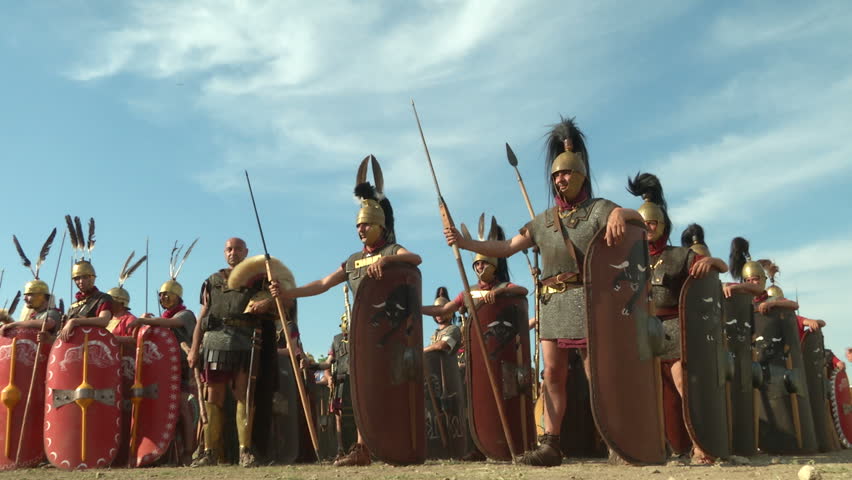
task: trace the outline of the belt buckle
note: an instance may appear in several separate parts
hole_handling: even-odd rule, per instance
[[[558,282],[551,284],[550,287],[554,293],[564,293],[568,288],[568,284],[565,282]]]

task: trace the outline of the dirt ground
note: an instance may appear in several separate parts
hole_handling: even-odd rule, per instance
[[[187,467],[175,468],[160,467],[139,469],[91,470],[83,472],[66,472],[50,467],[0,473],[0,478],[35,480],[62,479],[128,480],[133,479],[152,479],[163,480],[188,478],[202,480],[238,478],[242,480],[265,479],[279,480],[300,479],[312,480],[341,478],[349,480],[370,479],[434,479],[438,480],[485,479],[507,480],[564,479],[575,480],[598,479],[630,480],[645,479],[671,480],[712,479],[750,480],[755,479],[780,480],[796,480],[799,470],[806,465],[811,465],[820,473],[822,479],[852,479],[852,449],[837,452],[810,456],[793,456],[773,457],[762,455],[750,458],[748,465],[735,465],[728,461],[712,466],[688,466],[672,462],[664,466],[612,466],[601,460],[572,460],[560,467],[545,469],[490,462],[474,463],[440,462],[430,461],[423,465],[399,467],[376,463],[368,467],[335,468],[328,464],[311,464],[287,466],[275,466],[245,469],[235,466],[224,466],[192,469]]]

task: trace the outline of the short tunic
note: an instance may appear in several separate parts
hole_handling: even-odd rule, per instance
[[[573,211],[558,213],[558,206],[539,214],[521,229],[522,234],[529,233],[534,244],[539,247],[542,257],[542,282],[561,274],[577,274],[575,286],[563,292],[550,295],[542,295],[539,314],[540,338],[548,340],[557,339],[582,339],[586,337],[585,298],[582,282],[582,271],[585,254],[596,233],[606,226],[610,213],[619,206],[609,200],[594,197],[581,202]],[[571,251],[566,243],[566,237],[571,241]]]

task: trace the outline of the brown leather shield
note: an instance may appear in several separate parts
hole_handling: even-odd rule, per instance
[[[828,420],[829,416],[827,397],[827,380],[823,331],[807,329],[801,341],[803,365],[807,385],[812,417],[818,450],[823,453],[833,450],[833,434]]]
[[[490,363],[497,385],[513,444],[513,451],[519,454],[533,446],[535,439],[535,425],[532,400],[527,299],[520,296],[502,296],[496,298],[494,304],[482,303],[477,307],[477,314],[487,355],[483,356],[472,336],[474,332],[469,323],[463,329],[466,347],[467,365],[466,372],[467,396],[470,400],[469,419],[470,429],[475,445],[486,457],[496,460],[511,460],[511,454],[502,425],[486,368],[486,361]]]
[[[731,451],[731,419],[729,412],[731,380],[733,376],[733,366],[727,351],[722,326],[722,292],[718,274],[714,271],[701,278],[689,277],[683,286],[679,298],[679,316],[681,323],[681,358],[683,369],[683,410],[686,427],[693,441],[706,453],[717,458],[727,458]]]
[[[761,450],[771,454],[812,453],[817,450],[817,445],[798,334],[797,322],[793,310],[777,307],[770,310],[766,315],[755,313],[755,351],[763,371],[764,383],[760,390],[761,398],[759,433],[759,445]]]
[[[398,464],[422,463],[426,457],[422,353],[421,276],[418,268],[406,263],[391,263],[384,268],[381,279],[365,278],[360,284],[355,298],[350,329],[350,361],[351,391],[356,422],[362,437],[373,454],[387,463]]]
[[[469,440],[468,435],[464,387],[456,356],[444,351],[431,351],[423,354],[425,391],[427,455],[429,458],[446,459],[460,459],[467,453]]]
[[[293,464],[299,453],[299,417],[302,413],[300,406],[300,401],[291,362],[288,354],[278,353],[278,389],[273,395],[272,417],[269,423],[270,437],[274,439],[271,449],[271,454],[277,464]],[[324,413],[313,408],[313,413],[318,416]]]
[[[644,228],[628,223],[624,236],[617,245],[607,246],[604,227],[597,233],[585,256],[584,274],[588,347],[591,371],[590,383],[593,415],[600,434],[608,446],[621,457],[632,464],[663,464],[666,459],[659,360],[655,355],[661,335],[660,321],[650,314],[649,285],[650,264]]]
[[[732,429],[733,436],[732,450],[734,454],[746,457],[756,455],[758,447],[755,402],[755,381],[761,381],[762,377],[759,367],[752,359],[752,333],[754,326],[753,296],[744,294],[736,294],[723,300],[723,320],[728,347],[733,359],[734,373],[730,389],[731,393]],[[759,368],[756,372],[754,366]]]

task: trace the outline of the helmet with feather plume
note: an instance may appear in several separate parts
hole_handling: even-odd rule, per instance
[[[95,222],[93,218],[90,218],[88,224],[88,236],[84,236],[84,233],[80,217],[75,216],[72,221],[71,215],[66,215],[65,218],[72,250],[72,257],[75,261],[72,267],[72,271],[71,275],[72,279],[82,276],[96,276],[95,270],[92,264],[92,253],[95,246]]]
[[[505,258],[501,258],[491,257],[477,253],[474,258],[473,265],[481,261],[489,265],[481,272],[476,273],[483,282],[490,283],[495,280],[500,283],[509,281],[508,266]],[[496,218],[492,216],[490,227],[487,237],[485,235],[485,213],[482,213],[479,219],[478,226],[478,239],[481,241],[502,241],[506,239],[505,234],[501,226],[497,223]],[[470,239],[471,235],[465,224],[461,224],[462,233],[466,238]]]
[[[160,286],[158,293],[161,294],[167,293],[183,299],[183,289],[177,278],[186,260],[199,239],[197,237],[188,247],[181,258],[183,247],[178,245],[176,240],[170,254],[169,267],[169,272],[170,278]]]
[[[758,262],[752,260],[749,251],[749,242],[742,237],[736,237],[732,240],[729,261],[730,272],[733,278],[739,281],[745,281],[751,278],[757,278],[761,288],[765,288],[767,277],[766,273],[762,265]]]
[[[134,263],[131,264],[135,255],[135,251],[132,251],[123,265],[119,275],[118,286],[111,289],[106,292],[117,302],[123,304],[126,309],[129,306],[130,298],[129,292],[123,288],[126,281],[147,259],[147,255],[143,256]]]
[[[359,198],[361,205],[356,220],[356,225],[367,224],[382,228],[371,228],[363,242],[368,245],[373,245],[383,237],[386,242],[391,243],[395,242],[393,210],[389,201],[384,195],[384,183],[381,168],[376,158],[371,154],[364,158],[359,166],[356,177],[356,185],[354,191],[355,196]],[[375,186],[367,182],[367,171],[370,164],[372,167]]]
[[[710,257],[711,255],[709,248],[706,244],[704,238],[704,231],[700,224],[692,223],[682,232],[681,239],[681,244],[683,247],[687,247],[694,251],[695,253],[705,257]]]
[[[668,237],[671,230],[671,222],[667,214],[667,204],[663,192],[662,186],[659,180],[655,175],[648,173],[638,173],[633,179],[628,178],[628,185],[627,189],[633,196],[641,196],[644,200],[643,204],[639,207],[638,211],[643,218],[645,222],[657,222],[657,226],[661,226],[664,228],[658,228],[651,236],[650,241],[656,241],[663,237]]]
[[[565,200],[573,200],[584,188],[591,197],[590,171],[584,133],[576,125],[573,118],[567,118],[562,117],[560,122],[552,126],[547,142],[546,164],[548,177],[547,181],[551,186],[553,196],[560,195],[553,182],[553,174],[562,171],[572,171],[568,189],[561,194]]]

